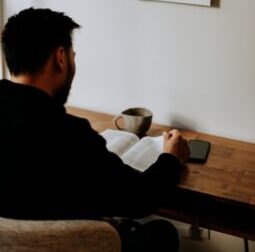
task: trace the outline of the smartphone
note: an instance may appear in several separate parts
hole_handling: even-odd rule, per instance
[[[190,150],[190,155],[188,161],[189,162],[204,163],[208,160],[207,159],[210,149],[210,142],[204,140],[192,139],[188,141],[188,143]]]

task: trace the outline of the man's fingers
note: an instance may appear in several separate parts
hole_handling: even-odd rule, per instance
[[[167,140],[169,137],[167,132],[165,131],[164,130],[163,135],[164,140]]]
[[[173,137],[177,138],[181,138],[181,134],[179,130],[174,129],[170,131],[169,130],[169,134]]]

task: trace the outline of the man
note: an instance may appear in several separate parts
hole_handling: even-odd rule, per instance
[[[1,153],[0,184],[0,190],[1,202],[0,215],[13,218],[42,219],[63,219],[112,217],[117,216],[132,218],[145,216],[153,212],[169,200],[170,193],[178,181],[182,167],[190,153],[187,144],[178,131],[174,130],[164,134],[164,150],[156,162],[143,173],[139,173],[125,164],[114,154],[107,150],[105,140],[95,131],[91,127],[87,120],[67,114],[64,108],[75,72],[75,55],[72,45],[72,31],[80,26],[62,13],[52,11],[48,9],[35,9],[31,8],[22,11],[9,19],[2,34],[2,46],[6,61],[11,74],[11,81],[5,80],[0,81],[0,149]],[[176,252],[178,245],[178,237],[175,229],[167,222],[153,222],[137,228],[133,231],[128,228],[118,227],[123,243],[123,251],[149,251],[156,243],[158,252],[161,246],[169,246]]]

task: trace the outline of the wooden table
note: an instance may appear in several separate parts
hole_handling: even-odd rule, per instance
[[[189,131],[182,131],[184,137],[188,139],[193,138],[207,140],[211,142],[211,150],[206,164],[188,164],[176,192],[175,197],[169,197],[169,205],[159,210],[158,214],[162,216],[197,225],[206,228],[222,232],[252,240],[255,240],[255,144],[230,139]],[[93,128],[100,132],[108,128],[114,128],[112,121],[113,115],[74,108],[66,108],[69,113],[88,119],[91,123]],[[154,124],[147,134],[152,136],[161,135],[163,130],[169,130],[170,127]]]

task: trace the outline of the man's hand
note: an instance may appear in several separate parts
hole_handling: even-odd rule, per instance
[[[180,132],[177,130],[172,130],[168,132],[163,132],[164,143],[163,152],[165,153],[169,153],[173,155],[178,158],[181,163],[181,164],[185,164],[190,154],[190,151],[188,145],[187,140],[182,137]]]

